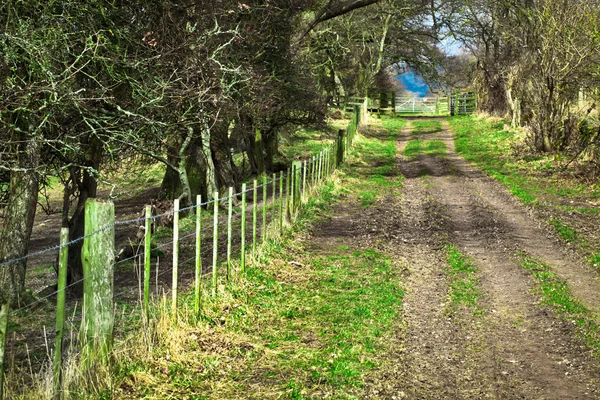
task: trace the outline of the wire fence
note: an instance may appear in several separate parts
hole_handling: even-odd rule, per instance
[[[61,231],[61,244],[0,263],[0,268],[46,254],[59,252],[58,288],[28,304],[12,311],[4,304],[0,310],[0,400],[2,399],[5,387],[3,380],[6,363],[8,321],[40,304],[49,302],[51,298],[56,297],[56,342],[53,361],[53,396],[60,396],[64,389],[62,385],[64,316],[65,312],[65,295],[68,290],[84,284],[84,307],[81,318],[82,332],[80,340],[85,341],[85,333],[91,333],[93,340],[79,344],[82,352],[88,344],[93,349],[86,352],[86,356],[95,357],[97,362],[102,360],[102,342],[112,340],[114,325],[114,300],[136,292],[142,299],[141,311],[144,317],[148,317],[152,274],[152,253],[171,250],[172,261],[164,261],[159,272],[159,257],[155,255],[154,285],[158,293],[159,280],[164,280],[166,274],[173,273],[170,284],[173,312],[177,309],[179,274],[179,266],[194,262],[194,273],[187,283],[193,283],[196,312],[199,312],[200,283],[205,273],[211,274],[212,295],[215,295],[222,267],[226,265],[226,280],[232,273],[232,259],[239,255],[237,274],[245,272],[247,253],[251,253],[254,263],[257,249],[269,238],[276,239],[283,233],[285,227],[293,224],[301,208],[344,160],[353,141],[363,110],[355,107],[353,119],[345,131],[340,131],[337,140],[309,159],[294,162],[286,172],[256,180],[250,185],[244,184],[238,193],[231,188],[226,196],[221,197],[215,192],[211,201],[201,202],[199,195],[195,204],[179,209],[179,200],[174,201],[172,210],[153,215],[148,205],[144,217],[110,222],[95,229],[93,219],[86,219],[86,225],[91,224],[91,232],[72,240],[68,240],[68,232]],[[113,246],[106,250],[114,259],[90,261],[83,278],[66,285],[67,255],[69,247],[82,241],[89,246],[105,246],[104,239]],[[134,254],[120,260],[114,260],[115,227],[144,222],[144,238],[135,244]],[[114,289],[114,274],[118,267],[132,261],[137,272],[137,283],[115,295]],[[160,218],[173,216],[172,240],[156,244],[160,240],[152,236],[151,225]],[[192,229],[188,227],[181,230],[179,215],[194,210],[195,220]],[[182,250],[194,250],[196,254],[181,261],[179,257],[180,244],[193,239],[194,243]],[[239,199],[240,211],[233,213],[233,199]],[[221,205],[226,205],[227,213],[220,216]],[[106,319],[113,321],[108,327],[103,325]],[[224,241],[218,234],[225,231]],[[15,388],[5,388],[14,392]],[[250,203],[247,198],[250,192]]]

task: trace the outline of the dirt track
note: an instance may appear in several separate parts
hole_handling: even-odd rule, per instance
[[[443,132],[418,135],[410,133],[410,122],[400,137],[398,148],[400,155],[411,138],[443,140],[449,150],[446,157],[421,155],[414,158],[398,157],[399,169],[405,179],[400,198],[391,196],[365,210],[342,203],[339,217],[332,221],[340,240],[348,241],[350,234],[362,246],[375,246],[394,257],[407,290],[402,322],[398,322],[395,334],[376,370],[367,376],[364,398],[409,399],[600,399],[600,363],[591,354],[590,348],[576,334],[573,324],[564,321],[539,304],[540,300],[532,290],[534,283],[528,272],[517,264],[517,252],[525,252],[548,264],[569,286],[573,294],[590,310],[600,311],[600,282],[596,272],[579,260],[543,227],[530,216],[527,209],[512,198],[503,186],[483,174],[455,153],[452,137],[444,122]],[[483,295],[479,302],[484,314],[476,317],[467,312],[447,313],[448,291],[444,245],[449,243],[458,246],[463,253],[472,257],[478,268],[477,276]],[[357,226],[365,228],[361,234]]]

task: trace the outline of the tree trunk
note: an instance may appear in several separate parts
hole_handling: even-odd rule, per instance
[[[218,123],[214,125],[210,146],[216,175],[216,179],[219,189],[224,189],[230,187],[236,187],[237,177],[237,172],[233,164],[231,154],[231,148],[228,137],[227,130],[228,124],[222,123]]]
[[[270,173],[274,172],[274,158],[278,151],[278,134],[273,128],[263,133],[263,143],[265,154],[265,159],[264,159],[266,171]]]
[[[180,196],[182,189],[181,183],[179,177],[179,173],[174,169],[169,166],[167,166],[161,185],[161,187],[158,196],[159,200],[172,200]],[[178,160],[176,156],[170,154],[166,157],[170,163],[176,165],[178,164]]]
[[[211,145],[211,138],[212,136],[210,128],[207,125],[202,128],[201,139],[202,137],[201,149],[202,153],[205,163],[206,167],[205,180],[207,195],[206,199],[210,201],[210,200],[214,200],[214,194],[218,189],[215,167],[212,156]]]
[[[32,136],[25,143],[18,145],[18,162],[17,167],[10,174],[8,205],[5,210],[5,218],[3,228],[0,234],[0,260],[5,261],[25,256],[29,249],[29,243],[35,216],[39,185],[39,174],[36,170],[39,166],[41,156],[40,152],[41,144]],[[13,307],[22,305],[22,297],[25,287],[25,280],[27,261],[23,260],[8,264],[0,265],[0,304],[9,301]],[[25,135],[15,135],[17,140],[21,141],[25,140]]]
[[[78,190],[77,203],[76,207],[67,225],[69,229],[69,238],[71,241],[83,236],[85,229],[85,220],[84,216],[85,204],[88,198],[95,198],[97,195],[97,190],[98,182],[92,171],[98,171],[102,158],[102,144],[100,140],[94,136],[91,136],[87,144],[86,153],[86,159],[84,165],[88,168],[78,169],[74,167],[70,170],[71,174],[71,178]],[[83,241],[79,241],[69,246],[67,280],[69,284],[80,281],[83,277],[83,267],[81,259],[81,250],[83,245]],[[82,285],[77,285],[74,289],[78,292],[82,290]]]

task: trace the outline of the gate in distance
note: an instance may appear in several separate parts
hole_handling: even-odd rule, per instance
[[[389,92],[385,93],[380,93],[379,98],[368,98],[367,103],[368,111],[381,113],[390,112],[403,115],[431,115],[435,116],[454,115],[470,115],[476,111],[476,97],[474,93],[461,93],[448,96],[433,96],[429,97],[403,96],[397,97],[394,92]],[[351,111],[357,105],[362,106],[364,103],[364,98],[358,97],[349,97],[345,99],[344,110]]]

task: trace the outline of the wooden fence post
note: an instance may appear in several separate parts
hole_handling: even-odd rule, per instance
[[[56,311],[56,326],[55,347],[53,367],[53,395],[54,399],[60,399],[60,394],[62,378],[62,356],[64,329],[65,308],[66,296],[67,272],[68,252],[69,228],[61,228],[60,235],[60,244],[58,272]]]
[[[0,400],[4,399],[3,398],[4,377],[6,362],[6,351],[8,331],[8,326],[9,306],[8,302],[5,304],[0,305]]]
[[[144,281],[143,304],[143,309],[145,318],[148,319],[149,317],[149,302],[150,280],[151,258],[151,213],[152,207],[149,205],[147,205],[145,211],[145,227],[144,238],[145,236],[144,245]]]
[[[86,200],[84,213],[85,219],[84,239],[81,253],[84,276],[84,290],[82,326],[81,330],[83,347],[82,352],[83,368],[87,369],[97,362],[101,362],[106,359],[112,348],[114,323],[114,268],[115,246],[114,224],[115,216],[113,203],[100,201],[94,198]],[[98,232],[101,227],[107,228]]]
[[[319,154],[318,170],[317,179],[319,184],[322,178],[322,166],[323,154],[322,150]]]
[[[280,233],[284,232],[283,231],[283,171],[280,171],[279,186],[279,223]]]
[[[291,172],[291,168],[288,168],[287,171],[286,181],[285,202],[285,210],[286,220],[289,222],[291,218],[291,203],[292,199],[290,196],[290,192],[291,182],[293,178],[293,174]]]
[[[311,170],[311,190],[314,190],[316,180],[315,179],[316,164],[317,160],[316,156],[314,156],[312,157]]]
[[[338,133],[337,144],[338,142],[337,153],[337,162],[338,166],[342,164],[344,161],[344,153],[345,155],[344,142],[346,130],[339,130]]]
[[[253,239],[252,244],[252,258],[253,262],[255,262],[256,256],[256,248],[257,226],[257,181],[256,178],[253,182],[253,222],[252,235]]]
[[[219,209],[218,204],[219,201],[218,196],[218,192],[214,192],[214,212],[213,235],[213,247],[212,280],[212,292],[213,296],[216,296],[217,290],[217,268],[218,246],[218,213]]]
[[[304,202],[306,198],[306,188],[307,168],[307,162],[305,159],[302,164],[302,175],[303,173],[302,188],[301,201],[303,201]]]
[[[227,266],[226,277],[229,282],[231,275],[231,268],[232,268],[231,264],[232,242],[232,210],[233,192],[233,188],[229,186],[228,201],[228,205],[227,240]]]
[[[300,203],[301,185],[301,169],[302,165],[303,165],[301,161],[295,161],[292,166],[294,173],[294,184],[292,189],[293,199],[293,210],[294,216],[299,207]]]
[[[194,307],[195,314],[198,315],[200,311],[201,297],[201,283],[202,271],[201,252],[202,232],[201,234],[202,226],[202,206],[201,208],[202,200],[201,195],[197,195],[196,204],[196,243],[195,266],[195,288],[194,292],[195,296]]]
[[[272,173],[272,211],[271,226],[272,230],[276,229],[276,207],[277,209],[276,202],[276,181],[277,183],[276,173]]]
[[[241,272],[245,272],[245,265],[246,253],[245,249],[246,231],[246,183],[242,183],[242,198],[241,221],[241,238],[240,261],[240,266]]]
[[[175,198],[174,203],[173,226],[173,253],[172,286],[172,315],[176,317],[178,294],[178,271],[179,249],[179,218],[180,200]]]
[[[262,243],[264,244],[266,240],[267,232],[267,211],[268,189],[268,180],[266,174],[263,178],[263,197],[262,202],[263,200],[262,209]],[[275,182],[273,178],[273,187],[275,186]]]

